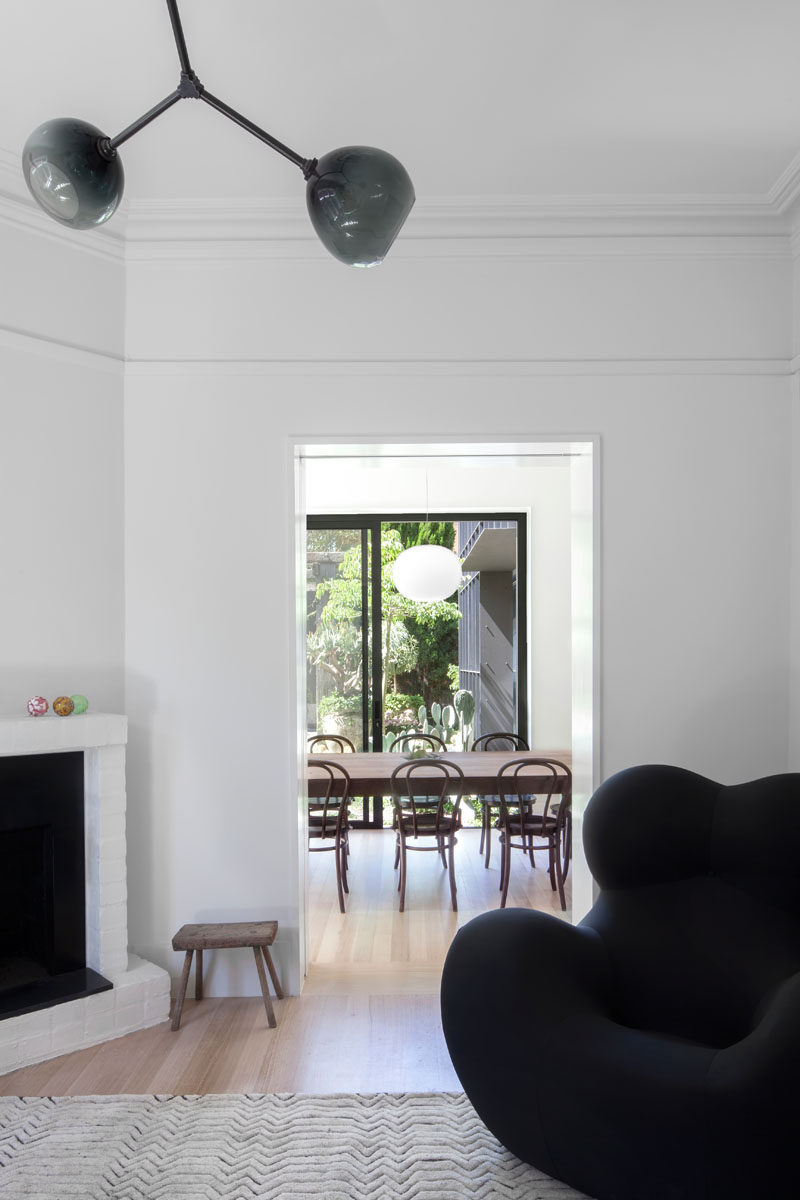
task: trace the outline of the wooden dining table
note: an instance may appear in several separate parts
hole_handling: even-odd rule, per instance
[[[528,752],[498,751],[484,751],[474,752],[450,751],[442,752],[439,759],[456,764],[465,776],[464,795],[492,796],[497,793],[497,774],[501,766],[512,759],[529,757],[555,759],[571,768],[571,752],[564,750],[555,751],[534,749]],[[316,760],[327,759],[340,762],[351,778],[350,795],[357,797],[389,795],[391,773],[405,761],[424,762],[422,759],[408,760],[398,752],[350,752],[342,754],[308,754],[307,761],[310,769]],[[322,772],[308,772],[307,793],[310,797],[325,795],[327,778]],[[570,775],[559,773],[554,783],[554,791],[559,794],[567,793],[571,779]],[[544,766],[540,769],[543,783],[551,779],[551,773]],[[430,771],[430,778],[441,779],[441,772]],[[456,790],[459,782],[455,779],[449,790]]]

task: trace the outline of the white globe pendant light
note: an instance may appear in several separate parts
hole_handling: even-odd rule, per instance
[[[393,564],[393,580],[398,591],[409,599],[420,602],[432,602],[446,599],[459,587],[462,576],[461,564],[457,555],[451,550],[437,544],[423,544],[411,547],[401,552]]]

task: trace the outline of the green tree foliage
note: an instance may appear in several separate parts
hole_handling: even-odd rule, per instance
[[[419,610],[439,608],[439,612],[419,611],[406,619],[406,624],[418,647],[418,653],[415,676],[419,681],[418,686],[408,689],[421,692],[427,706],[431,706],[435,702],[448,703],[451,691],[449,669],[458,658],[458,628],[459,614],[458,605],[444,600],[438,605],[416,605]]]
[[[422,544],[434,544],[443,546],[449,549],[455,549],[455,525],[451,522],[426,522],[403,522],[385,523],[384,528],[394,529],[399,533],[403,549]]]
[[[362,643],[360,629],[351,621],[337,619],[331,614],[326,618],[324,609],[322,619],[318,622],[317,629],[307,635],[307,653],[310,662],[331,678],[337,695],[346,696],[361,689]]]
[[[337,528],[323,529],[307,530],[306,539],[306,547],[309,552],[337,552],[349,547],[361,546],[361,531],[357,529],[350,530]]]
[[[459,617],[457,600],[453,598],[444,602],[446,609],[436,605],[414,605],[415,611],[404,620],[418,647],[418,658],[415,672],[407,676],[404,683],[409,690],[421,692],[428,707],[435,702],[446,703],[452,690],[451,682],[452,668],[458,659],[458,623]],[[388,522],[384,527],[396,530],[400,537],[403,549],[422,544],[437,544],[455,550],[455,527],[453,522]]]
[[[389,685],[396,691],[401,677],[404,682],[403,691],[421,694],[429,705],[448,692],[447,668],[457,656],[458,606],[450,601],[427,603],[414,602],[401,595],[393,585],[392,564],[405,547],[399,530],[384,524],[381,531],[381,578],[383,603],[381,643],[383,671],[383,710]],[[344,694],[359,688],[361,664],[361,549],[359,545],[346,550],[335,577],[321,582],[317,588],[318,617],[316,630],[308,636],[309,654],[313,663],[333,677],[337,690]]]

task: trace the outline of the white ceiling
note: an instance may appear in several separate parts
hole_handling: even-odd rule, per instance
[[[650,197],[765,198],[800,150],[800,2],[794,0],[387,0],[182,0],[181,12],[192,65],[206,88],[309,158],[350,142],[382,146],[404,161],[420,199]],[[10,163],[35,125],[56,115],[83,116],[112,136],[175,88],[179,68],[164,0],[10,0],[4,5],[1,55],[0,151]],[[123,147],[127,200],[292,198],[302,182],[297,169],[199,101],[182,101]]]

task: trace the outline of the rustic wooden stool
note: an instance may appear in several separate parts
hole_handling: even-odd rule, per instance
[[[179,1028],[193,956],[196,951],[195,1000],[203,999],[203,984],[202,975],[203,951],[211,949],[252,947],[254,955],[269,1025],[276,1028],[276,1021],[264,968],[265,963],[275,990],[276,997],[283,998],[280,982],[268,947],[274,942],[278,928],[278,921],[190,924],[182,926],[172,939],[172,949],[186,951],[181,981],[173,1012],[171,1028],[174,1032]]]

